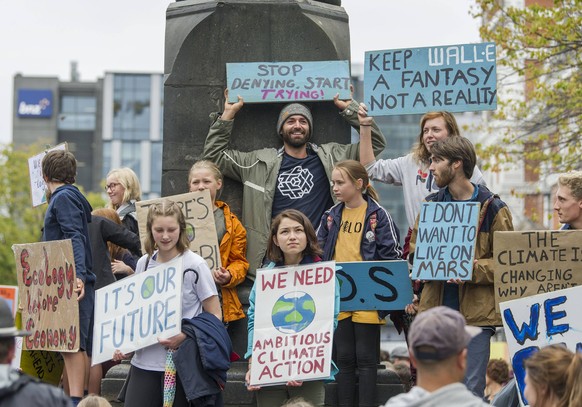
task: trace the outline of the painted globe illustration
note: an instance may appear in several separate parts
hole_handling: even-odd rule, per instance
[[[272,322],[276,329],[282,333],[291,334],[300,332],[310,325],[314,318],[315,314],[315,303],[312,297],[308,294],[304,292],[293,292],[282,295],[275,303],[272,310]]]

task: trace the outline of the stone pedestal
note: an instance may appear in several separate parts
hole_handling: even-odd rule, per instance
[[[223,92],[226,86],[226,62],[350,60],[348,16],[342,7],[324,2],[305,0],[226,0],[220,1],[190,0],[171,3],[167,10],[164,99],[164,136],[162,173],[162,195],[166,196],[187,192],[187,172],[193,163],[201,158],[204,143],[210,124],[208,116],[211,112],[222,111],[224,102]],[[276,120],[283,103],[263,103],[259,104],[246,104],[236,117],[232,138],[232,147],[245,151],[266,147],[280,147],[282,143],[276,132]],[[314,143],[332,142],[350,143],[350,128],[339,116],[333,101],[309,103],[314,117]],[[240,215],[242,187],[227,179],[221,197]]]

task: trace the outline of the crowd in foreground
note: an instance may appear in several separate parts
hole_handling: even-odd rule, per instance
[[[222,266],[212,271],[201,257],[190,250],[185,217],[176,203],[166,198],[148,208],[144,240],[145,253],[141,254],[135,204],[141,197],[137,176],[127,167],[111,171],[105,182],[114,221],[96,214],[75,185],[76,161],[70,151],[48,152],[42,162],[43,177],[47,185],[49,205],[46,212],[43,241],[71,239],[76,263],[81,343],[79,352],[63,353],[66,374],[63,384],[70,399],[54,388],[28,380],[8,367],[14,351],[14,336],[27,334],[16,330],[10,315],[3,315],[2,331],[4,374],[0,386],[1,405],[25,396],[28,386],[64,405],[83,405],[85,391],[98,394],[104,366],[89,368],[95,289],[181,257],[184,277],[182,293],[182,333],[128,355],[118,351],[111,355],[113,364],[131,358],[131,370],[121,396],[126,406],[223,405],[222,390],[225,384],[230,352],[214,352],[211,359],[220,365],[212,374],[196,355],[207,351],[195,339],[202,326],[215,349],[227,350],[242,329],[247,332],[246,345],[233,351],[248,359],[247,389],[254,392],[258,406],[301,405],[324,406],[326,381],[336,381],[338,406],[377,406],[377,365],[380,358],[379,334],[388,316],[406,336],[410,362],[410,390],[387,401],[386,406],[476,406],[485,404],[487,381],[491,337],[502,321],[495,309],[492,256],[494,231],[513,231],[512,216],[506,204],[485,186],[472,142],[461,136],[454,116],[447,112],[430,112],[421,118],[419,138],[410,155],[390,160],[375,159],[385,146],[385,139],[362,103],[334,99],[341,116],[360,133],[360,141],[353,144],[313,144],[314,120],[308,107],[295,102],[282,108],[276,128],[284,147],[245,152],[229,148],[235,115],[244,107],[244,100],[226,104],[211,126],[204,146],[204,160],[195,163],[189,172],[188,187],[190,191],[210,190]],[[406,259],[413,263],[419,224],[418,215],[422,202],[479,202],[481,210],[472,280],[414,282],[415,300],[403,311],[339,311],[339,287],[335,290],[334,357],[331,376],[324,380],[289,382],[275,386],[262,387],[249,384],[256,307],[253,286],[248,312],[244,312],[236,287],[254,279],[257,270],[332,260],[344,262]],[[580,405],[580,357],[558,346],[546,347],[526,361],[526,396],[531,406]],[[582,174],[577,172],[561,176],[554,207],[565,230],[582,228]],[[409,225],[403,248],[400,244],[400,230],[379,200],[370,180],[402,185]],[[242,222],[219,198],[224,175],[244,184]]]

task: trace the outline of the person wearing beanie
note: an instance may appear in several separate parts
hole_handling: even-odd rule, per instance
[[[20,372],[11,366],[16,350],[15,337],[30,335],[30,332],[20,330],[16,328],[10,307],[4,299],[0,297],[0,405],[3,407],[46,407],[50,406],[59,407],[72,407],[72,402],[59,388],[43,383],[38,380]]]
[[[248,275],[254,281],[255,271],[262,265],[267,245],[271,220],[279,213],[286,209],[296,209],[304,213],[317,229],[323,212],[335,204],[331,189],[330,178],[334,164],[339,161],[348,159],[359,160],[359,143],[350,144],[328,143],[319,146],[313,143],[313,118],[310,110],[306,105],[299,103],[290,103],[283,107],[277,119],[276,130],[283,143],[283,147],[279,149],[269,148],[246,152],[228,148],[235,116],[245,104],[241,96],[236,103],[228,103],[228,89],[225,94],[224,112],[220,116],[215,113],[216,119],[211,126],[205,142],[203,158],[215,162],[224,175],[243,184],[243,206],[242,221],[247,231],[247,258],[250,264]],[[342,100],[336,95],[334,102],[342,117],[354,128],[359,131],[358,103],[352,99]],[[365,124],[371,128],[373,152],[376,156],[381,153],[385,146],[385,139],[376,124]]]
[[[390,398],[384,406],[389,407],[438,407],[442,406],[455,407],[476,407],[489,406],[482,399],[472,394],[462,382],[465,375],[467,360],[467,348],[470,341],[481,332],[480,328],[466,325],[465,319],[461,313],[446,306],[438,306],[419,314],[411,324],[408,339],[411,361],[417,368],[417,385],[408,392]]]

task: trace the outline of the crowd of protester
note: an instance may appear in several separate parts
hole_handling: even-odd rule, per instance
[[[231,343],[244,344],[233,350],[248,361],[247,388],[256,395],[257,406],[324,406],[326,381],[336,381],[338,406],[377,406],[377,375],[380,359],[399,376],[404,393],[387,401],[386,406],[477,406],[493,401],[512,375],[506,362],[490,359],[490,339],[502,320],[495,308],[493,280],[493,232],[514,230],[508,205],[486,187],[471,141],[461,136],[454,114],[434,111],[422,116],[417,144],[407,156],[389,160],[376,159],[387,142],[364,105],[352,100],[333,99],[341,117],[361,134],[359,143],[315,145],[314,118],[306,105],[294,102],[282,108],[275,127],[283,145],[281,149],[238,151],[229,147],[235,115],[244,113],[242,98],[231,104],[225,96],[224,110],[211,124],[201,160],[195,163],[184,181],[185,191],[210,191],[222,267],[212,270],[189,246],[184,215],[176,203],[166,198],[148,208],[142,254],[135,204],[142,196],[138,178],[130,168],[113,169],[107,176],[105,189],[109,198],[108,209],[93,210],[83,195],[75,186],[76,162],[72,153],[60,150],[47,153],[42,162],[43,177],[47,185],[49,206],[46,212],[43,241],[72,239],[77,274],[76,289],[79,304],[80,351],[63,354],[65,367],[64,386],[69,399],[57,390],[31,381],[20,388],[38,386],[38,394],[56,401],[44,405],[106,406],[107,402],[94,395],[83,399],[87,392],[100,394],[100,381],[110,365],[131,358],[130,373],[120,397],[126,406],[167,405],[184,406],[203,398],[207,405],[223,405],[222,393],[227,368],[210,377],[195,357],[201,351],[192,334],[203,322],[214,349],[230,349]],[[259,306],[255,301],[255,286],[251,291],[249,308],[245,311],[236,288],[245,281],[254,281],[257,269],[316,263],[322,261],[352,262],[408,259],[413,264],[419,225],[418,216],[422,202],[479,202],[481,210],[472,280],[414,282],[414,301],[404,310],[340,312],[339,287],[336,283],[332,375],[325,380],[295,381],[263,387],[250,384],[255,316]],[[182,293],[182,333],[128,355],[116,350],[108,363],[89,367],[95,290],[181,257],[184,277]],[[526,396],[531,406],[580,405],[581,357],[558,346],[543,349],[526,361]],[[559,178],[555,209],[565,230],[582,228],[582,172],[572,172]],[[374,190],[371,180],[403,186],[408,224],[397,226]],[[389,316],[405,334],[407,346],[393,349],[390,355],[380,353],[380,328]],[[244,184],[241,220],[220,198],[225,176]],[[16,330],[8,315],[0,314],[3,367],[12,359],[14,337],[28,333]],[[281,184],[292,177],[311,180],[298,194]],[[8,393],[0,380],[0,404],[10,399],[14,406],[19,392]],[[13,383],[23,379],[5,368],[5,377]],[[407,230],[404,247],[400,246],[400,230]],[[32,396],[21,389],[22,401]]]

